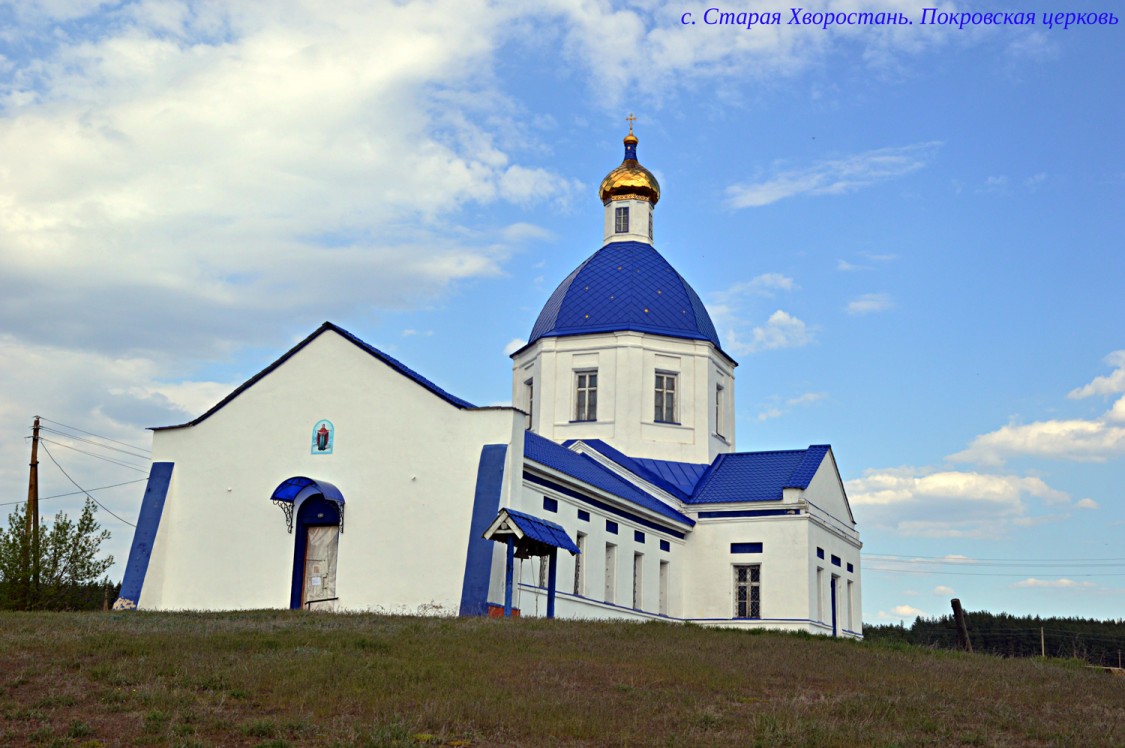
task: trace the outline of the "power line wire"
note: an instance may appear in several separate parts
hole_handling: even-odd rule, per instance
[[[46,421],[87,435],[92,436],[124,446],[139,450],[145,452],[152,452],[150,450],[120,441],[91,432],[90,432],[40,416],[39,417],[42,421]]]
[[[83,438],[48,426],[40,426],[41,431],[57,434],[64,437],[89,444],[102,449],[110,450],[121,453],[144,460],[150,459],[149,456],[116,447],[105,445],[90,439]]]
[[[49,451],[44,444],[43,449],[51,460],[67,478],[73,484],[97,505],[105,510],[109,514],[125,524],[135,528],[136,525],[120,517],[102,504],[87,491],[80,486],[61,466]]]
[[[923,569],[918,570],[885,568],[867,566],[864,571],[892,573],[939,575],[978,576],[1015,577],[1027,576],[1029,572],[1017,573],[979,572],[961,572],[941,570]],[[1067,574],[1072,577],[1094,577],[1117,576],[1125,576],[1125,572],[1104,572],[1100,573]]]
[[[936,556],[881,554],[863,554],[863,558],[878,561],[896,561],[919,562],[933,561],[956,565],[971,565],[983,562],[1026,562],[1049,561],[1075,562],[1086,561],[1118,561],[1125,562],[1125,557],[1079,558],[1064,558],[1054,559],[1032,558],[951,558],[947,556]]]
[[[144,473],[149,472],[148,469],[100,455],[68,445],[64,443],[40,437],[40,443],[49,443],[87,455],[104,461]]]
[[[147,478],[132,480],[91,489],[88,490],[91,492],[98,491],[141,482],[146,482]],[[84,494],[87,491],[76,491],[44,497],[40,497],[38,501],[43,501],[58,498]],[[0,506],[8,506],[28,503],[25,499],[20,501],[0,503]]]

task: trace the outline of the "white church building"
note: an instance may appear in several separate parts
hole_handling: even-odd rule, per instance
[[[653,213],[661,195],[658,181],[637,160],[637,139],[629,128],[623,162],[602,181],[604,244],[565,278],[546,302],[524,347],[512,354],[512,407],[477,407],[329,321],[194,421],[153,429],[153,463],[116,608],[225,610],[275,608],[363,610],[418,614],[546,616],[681,621],[729,627],[782,629],[861,637],[860,540],[830,445],[761,452],[735,451],[735,369],[700,298],[654,246]]]

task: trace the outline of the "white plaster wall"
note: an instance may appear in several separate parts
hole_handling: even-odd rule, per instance
[[[277,484],[292,476],[306,476],[334,483],[346,497],[344,532],[340,537],[337,584],[340,608],[443,613],[458,612],[480,452],[484,444],[508,444],[503,506],[521,472],[524,417],[512,408],[459,410],[333,332],[327,331],[198,426],[155,432],[152,459],[176,463],[140,602],[142,608],[181,609],[285,608],[289,606],[295,536],[286,532],[282,512],[268,501]],[[334,422],[335,442],[333,455],[310,455],[311,432],[318,418]]]
[[[766,517],[699,519],[684,548],[683,591],[683,616],[694,620],[729,621],[734,617],[734,565],[761,564],[761,605],[762,623],[752,624],[772,626],[791,618],[801,622],[810,619],[808,579],[808,515],[787,515]],[[763,553],[731,554],[731,543],[762,542]],[[737,620],[742,627],[749,624]]]
[[[649,227],[653,220],[654,207],[650,202],[643,200],[619,200],[607,202],[604,207],[604,232],[603,243],[626,241],[634,241],[652,244]],[[624,233],[616,233],[616,211],[617,207],[627,207],[629,211],[629,231]]]
[[[531,430],[558,443],[571,439],[600,438],[630,456],[709,464],[717,454],[734,451],[734,385],[733,366],[707,342],[625,331],[590,335],[542,338],[513,359],[513,403],[526,409],[526,380],[535,378],[535,400]],[[678,424],[655,423],[654,416],[655,371],[678,373]],[[597,422],[575,422],[575,372],[595,368],[599,371]],[[729,425],[725,440],[715,436],[713,390],[720,375],[725,380],[724,419]]]

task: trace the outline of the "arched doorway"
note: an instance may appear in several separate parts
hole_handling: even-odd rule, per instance
[[[294,549],[289,607],[293,609],[333,609],[338,598],[336,582],[339,537],[343,530],[344,499],[339,489],[326,481],[295,476],[283,482],[272,494],[271,500],[283,509],[289,531],[294,534]]]

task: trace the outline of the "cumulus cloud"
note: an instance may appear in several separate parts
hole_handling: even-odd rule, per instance
[[[879,611],[878,618],[884,620],[889,620],[906,618],[927,617],[927,613],[913,606],[902,604],[892,608],[890,613],[883,611]]]
[[[1033,519],[1031,498],[1039,505],[1058,506],[1069,504],[1069,494],[1049,486],[1041,478],[1012,475],[993,475],[976,472],[900,467],[865,471],[863,477],[847,481],[845,485],[851,505],[860,521],[907,536],[993,538],[1005,536],[1012,527]]]
[[[1075,508],[1095,510],[1099,508],[1099,504],[1091,498],[1084,498],[1075,503]]]
[[[503,350],[505,355],[509,355],[509,356],[527,344],[527,341],[521,338],[513,338],[505,345]]]
[[[765,324],[756,326],[751,330],[749,340],[742,340],[735,329],[727,334],[727,347],[736,353],[755,353],[768,350],[805,346],[814,340],[814,330],[802,320],[782,310],[776,310],[768,319]]]
[[[954,590],[950,587],[943,585],[938,585],[932,590],[932,594],[944,596],[950,596],[955,594]]]
[[[864,315],[887,310],[893,308],[894,303],[889,294],[883,293],[868,293],[860,296],[849,302],[845,308],[848,313],[854,315]]]
[[[1053,580],[1043,580],[1032,577],[1014,583],[1012,586],[1018,588],[1058,588],[1063,589],[1086,588],[1090,588],[1098,586],[1094,582],[1086,581],[1076,581],[1066,578],[1061,578]]]
[[[1094,419],[1055,419],[1022,424],[1009,424],[989,433],[977,436],[966,449],[949,456],[952,461],[997,466],[1012,458],[1025,456],[1076,461],[1101,462],[1125,455],[1125,397],[1119,397],[1105,413]],[[1083,399],[1095,396],[1110,396],[1125,392],[1125,351],[1115,351],[1106,357],[1106,363],[1116,368],[1109,374],[1096,377],[1090,382],[1069,392],[1069,399]]]
[[[761,207],[796,195],[835,195],[846,194],[880,182],[902,177],[926,167],[942,143],[935,141],[900,147],[884,148],[835,159],[826,160],[804,168],[779,168],[773,175],[754,182],[733,185],[727,188],[727,204],[734,208]]]

